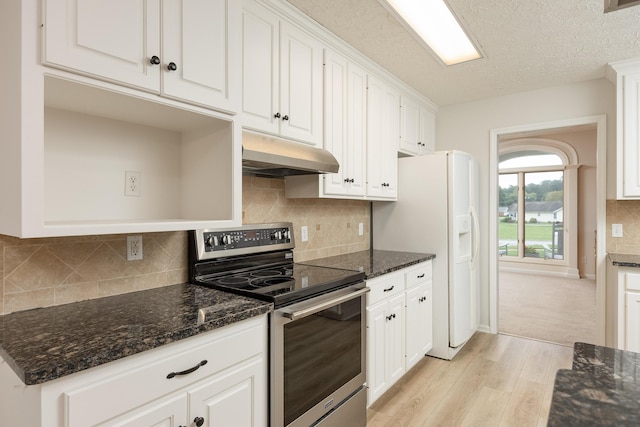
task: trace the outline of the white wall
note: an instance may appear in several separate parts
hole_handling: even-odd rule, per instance
[[[469,152],[478,160],[480,169],[480,194],[486,194],[487,198],[482,196],[478,207],[481,232],[480,270],[481,280],[481,325],[489,327],[489,240],[497,238],[489,235],[489,223],[497,207],[489,207],[489,175],[490,149],[489,144],[490,130],[495,129],[551,122],[605,114],[607,118],[607,194],[615,197],[615,86],[605,79],[600,79],[585,82],[492,98],[463,104],[444,106],[440,108],[437,117],[436,150],[458,149]]]

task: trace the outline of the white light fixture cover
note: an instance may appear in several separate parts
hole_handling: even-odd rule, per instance
[[[379,2],[416,36],[420,41],[424,41],[428,46],[442,61],[446,65],[452,65],[481,58],[481,54],[468,37],[457,20],[443,0],[379,0]]]

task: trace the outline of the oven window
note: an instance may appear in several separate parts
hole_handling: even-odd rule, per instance
[[[361,373],[362,357],[361,345],[362,341],[362,327],[361,298],[354,299],[302,319],[284,325],[284,403],[285,425],[289,424],[308,410],[331,395],[336,390]]]

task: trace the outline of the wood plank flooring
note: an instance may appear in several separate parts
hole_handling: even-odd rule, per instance
[[[501,334],[476,333],[451,362],[427,356],[367,410],[367,427],[444,426],[546,426],[556,371],[562,368],[571,369],[573,351],[570,347]]]

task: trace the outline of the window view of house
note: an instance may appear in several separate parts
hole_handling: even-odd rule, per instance
[[[510,158],[500,163],[499,190],[499,254],[506,257],[523,258],[539,258],[545,260],[564,260],[563,242],[564,176],[561,159],[555,155],[530,154],[524,153],[511,153]]]

